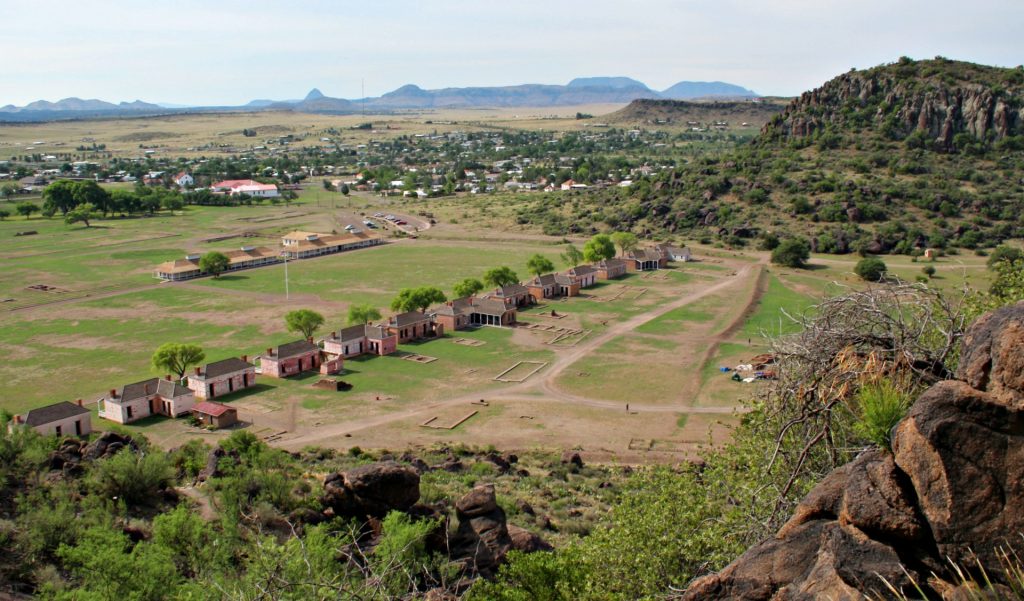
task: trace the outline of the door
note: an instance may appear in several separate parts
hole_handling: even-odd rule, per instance
[[[234,390],[233,383],[233,378],[230,378],[227,380],[228,384],[228,391],[229,393],[233,391]]]
[[[75,432],[77,436],[81,436],[82,434],[81,421],[76,419],[75,424]]]
[[[59,437],[62,435],[62,427],[59,425],[55,427],[55,434],[58,438]]]

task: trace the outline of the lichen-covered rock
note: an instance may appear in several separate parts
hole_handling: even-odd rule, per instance
[[[962,356],[956,376],[975,389],[987,392],[1004,403],[1024,408],[1024,301],[1012,306],[1005,307],[981,317],[970,327],[964,339]]]
[[[371,516],[381,518],[392,510],[404,511],[416,504],[420,496],[419,484],[420,480],[419,474],[412,468],[393,462],[382,462],[359,467],[349,471],[329,475],[325,480],[325,490],[322,501],[325,506],[331,508],[335,515],[358,517]]]

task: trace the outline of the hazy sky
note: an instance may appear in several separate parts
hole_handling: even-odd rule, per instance
[[[368,1],[286,0],[0,0],[0,105],[70,97],[203,104],[240,104],[255,98],[298,98],[315,86],[331,97],[357,98],[364,80],[366,96],[377,96],[410,82],[428,88],[536,83],[563,84],[576,76],[630,76],[660,90],[682,80],[727,81],[770,95],[795,95],[853,67],[870,67],[906,55],[916,58],[946,57],[1005,66],[1024,64],[1024,0],[568,0],[372,0]]]

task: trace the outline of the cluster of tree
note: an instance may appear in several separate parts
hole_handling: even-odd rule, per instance
[[[119,189],[108,191],[91,180],[58,180],[45,187],[42,195],[43,199],[42,214],[49,217],[59,213],[66,218],[77,210],[74,220],[86,222],[94,215],[108,215],[115,214],[128,215],[139,213],[152,214],[160,210],[180,210],[184,205],[184,200],[179,192],[138,185],[133,190]],[[27,213],[21,213],[27,216],[36,209],[32,209]]]

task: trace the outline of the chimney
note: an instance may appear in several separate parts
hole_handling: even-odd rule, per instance
[[[110,398],[117,398],[117,393],[116,389],[110,389],[110,395],[109,393]]]
[[[272,357],[274,356],[274,352],[273,348],[269,347],[266,350],[266,352],[267,356]]]
[[[194,374],[197,376],[201,375],[201,368],[199,367],[195,367],[194,370]]]
[[[13,419],[15,424],[21,424],[23,423],[22,416],[20,415],[15,415]]]
[[[314,340],[312,336],[311,336],[307,338],[307,342],[311,344],[312,344]]]
[[[172,381],[172,377],[170,374],[166,374],[165,376],[165,380],[168,381]]]
[[[248,361],[248,355],[242,355],[241,357],[241,361],[247,363]]]
[[[81,407],[83,406],[83,400],[81,399],[77,399],[77,401],[76,401],[78,406]]]
[[[334,331],[332,331],[330,335],[330,338],[333,339],[337,338],[336,332]]]
[[[144,387],[144,394],[149,395],[150,393],[150,384],[146,383]]]

